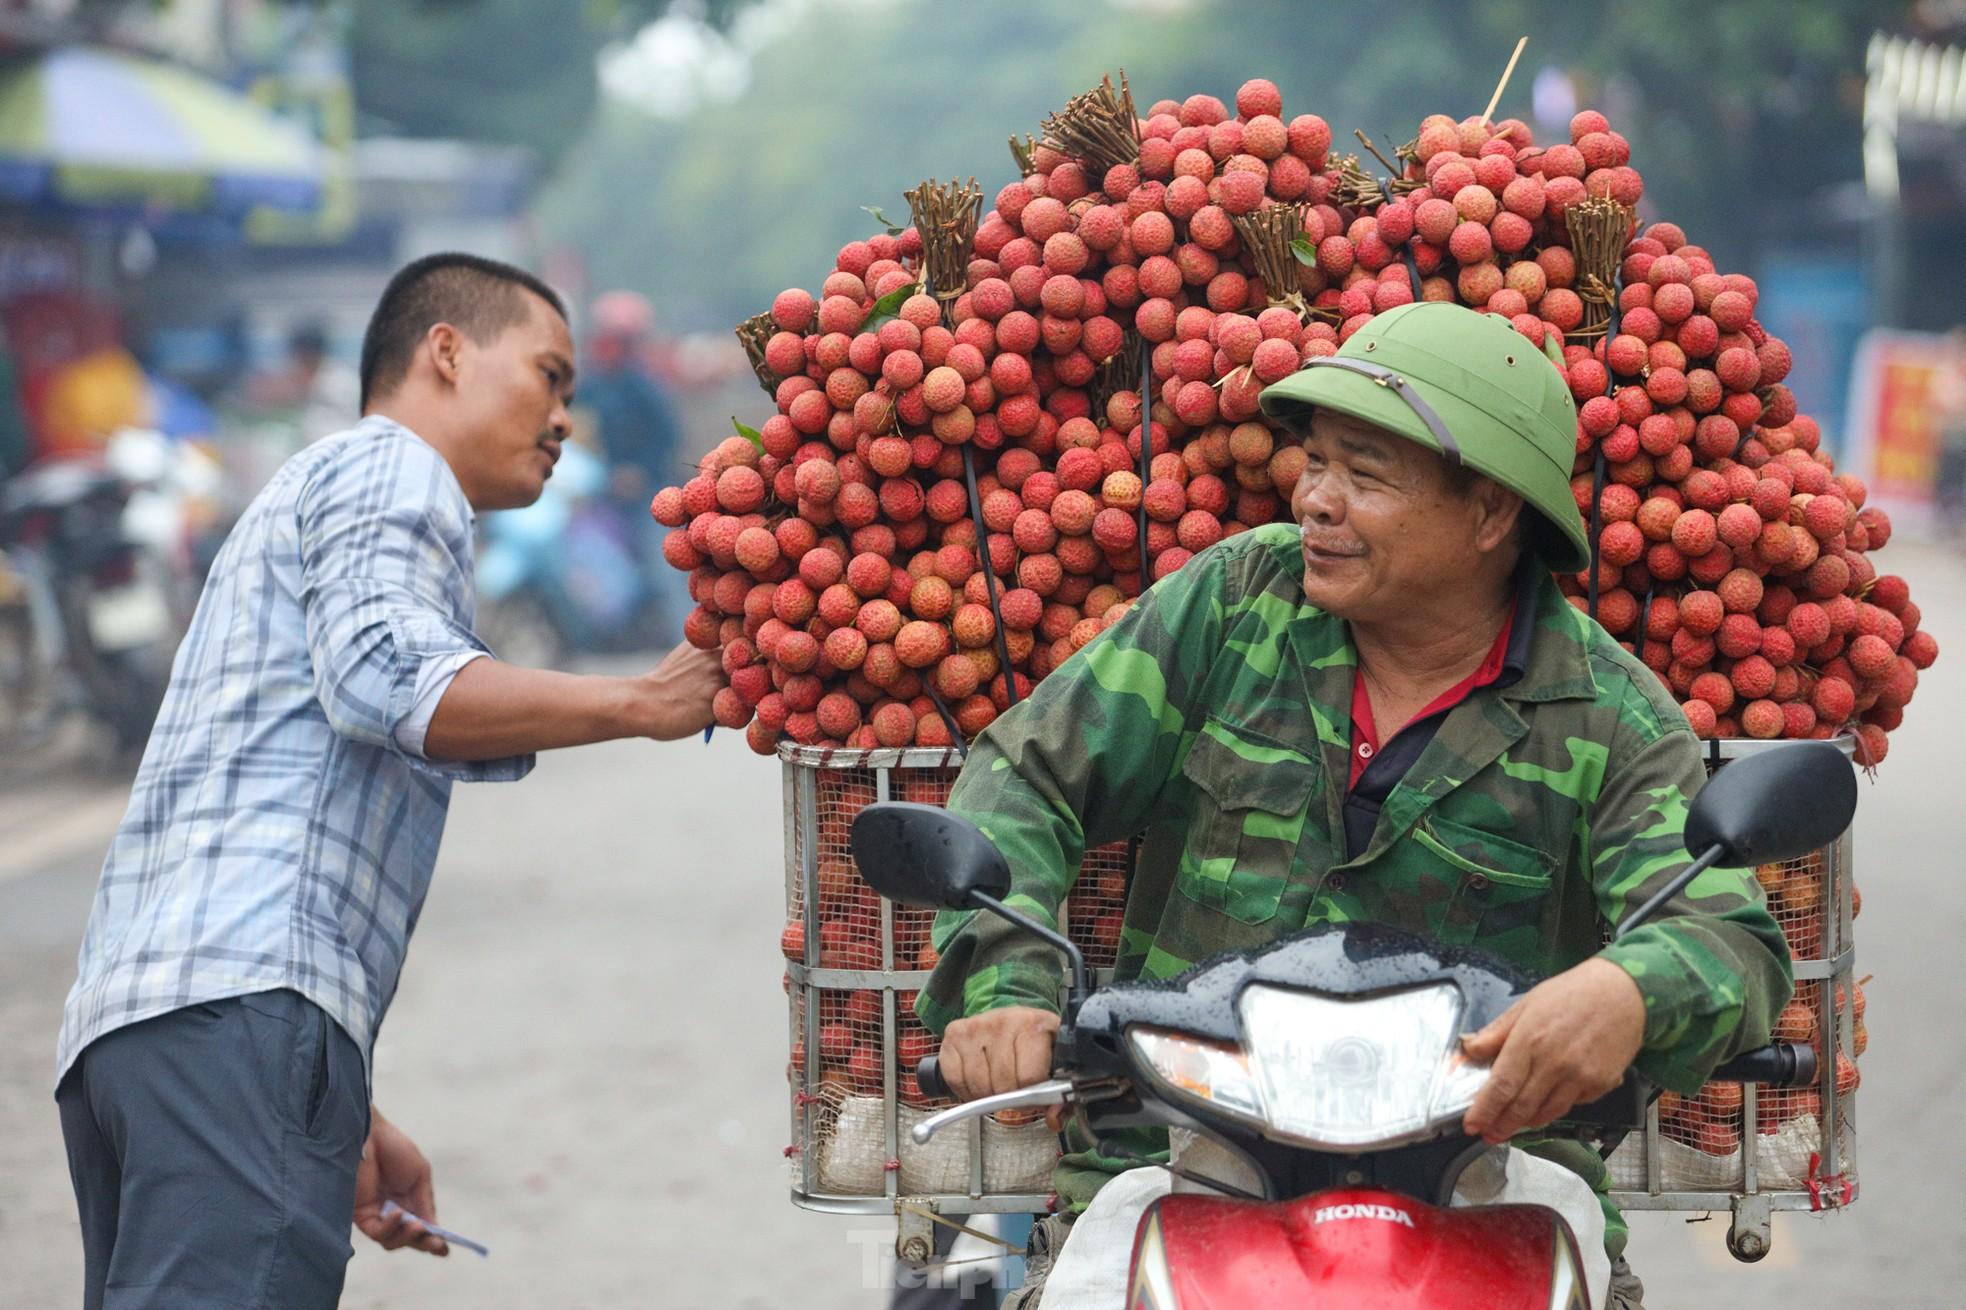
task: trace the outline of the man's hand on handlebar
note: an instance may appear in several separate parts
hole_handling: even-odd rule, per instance
[[[1033,1007],[1005,1007],[950,1023],[940,1046],[940,1073],[958,1100],[968,1101],[1033,1085],[1050,1077],[1054,1043],[1061,1022],[1057,1014]]]
[[[1521,1131],[1551,1123],[1576,1106],[1604,1096],[1621,1082],[1642,1046],[1646,1020],[1644,998],[1630,975],[1609,960],[1591,959],[1536,986],[1493,1022],[1464,1041],[1464,1053],[1474,1062],[1493,1062],[1490,1078],[1463,1119],[1466,1132],[1498,1145]]]

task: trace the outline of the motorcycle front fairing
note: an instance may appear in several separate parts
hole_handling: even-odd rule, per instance
[[[1430,1206],[1400,1193],[1376,1189],[1331,1190],[1278,1205],[1186,1194],[1153,1202],[1141,1220],[1132,1255],[1127,1310],[1243,1310],[1265,1306],[1330,1307],[1341,1310],[1590,1310],[1574,1239],[1564,1221],[1552,1210],[1529,1204],[1456,1209]]]
[[[1135,1126],[1178,1126],[1207,1135],[1246,1157],[1265,1181],[1267,1199],[1285,1199],[1339,1187],[1376,1186],[1446,1206],[1463,1167],[1486,1148],[1449,1120],[1421,1125],[1396,1138],[1381,1138],[1341,1148],[1314,1146],[1246,1116],[1237,1117],[1180,1094],[1145,1065],[1128,1033],[1138,1029],[1177,1033],[1232,1048],[1247,1041],[1241,1000],[1252,985],[1358,1004],[1448,986],[1460,997],[1458,1032],[1476,1032],[1501,1014],[1533,985],[1535,980],[1484,953],[1441,944],[1400,930],[1365,923],[1317,927],[1260,950],[1221,957],[1166,980],[1109,985],[1088,997],[1064,1038],[1070,1045],[1063,1062],[1081,1081],[1079,1100],[1086,1122],[1096,1137]],[[1640,1123],[1648,1090],[1634,1077],[1601,1102],[1574,1110],[1569,1118],[1582,1129]]]

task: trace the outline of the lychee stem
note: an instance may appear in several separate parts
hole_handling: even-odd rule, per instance
[[[771,314],[767,311],[745,320],[736,327],[735,332],[762,387],[769,394],[775,395],[781,380],[765,363],[765,344],[777,329]]]
[[[1388,172],[1396,178],[1403,173],[1403,169],[1397,167],[1390,162],[1377,150],[1375,145],[1369,137],[1360,129],[1354,129],[1354,135]]]
[[[1374,210],[1384,202],[1385,198],[1377,182],[1362,166],[1356,155],[1344,155],[1333,161],[1332,170],[1339,176],[1331,191],[1331,198],[1343,205],[1363,212]]]
[[[1380,186],[1381,193],[1390,190],[1390,195],[1382,195],[1381,199],[1389,199],[1421,189],[1427,185],[1425,181],[1407,176],[1406,169],[1389,161],[1378,150],[1370,138],[1360,129],[1354,129],[1354,134],[1379,163],[1388,171],[1389,177]],[[1409,158],[1417,143],[1411,143],[1395,152],[1397,158]]]
[[[1037,142],[1031,135],[1025,134],[1020,142],[1018,135],[1014,134],[1008,138],[1009,148],[1021,177],[1028,177],[1036,171],[1034,160],[1034,152]]]
[[[1100,366],[1092,385],[1092,407],[1095,414],[1104,414],[1111,399],[1121,391],[1130,391],[1132,383],[1132,362],[1140,357],[1141,340],[1136,330],[1130,326],[1123,330],[1121,346],[1110,358],[1099,362]]]

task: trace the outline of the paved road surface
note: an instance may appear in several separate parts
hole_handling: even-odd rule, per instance
[[[377,1056],[379,1100],[434,1159],[444,1220],[495,1249],[491,1261],[357,1251],[345,1304],[355,1310],[532,1310],[589,1307],[877,1307],[882,1224],[798,1212],[785,1199],[784,1001],[780,990],[781,814],[777,772],[725,732],[711,745],[617,745],[551,757],[521,786],[459,789],[436,883]],[[1863,1201],[1845,1215],[1781,1219],[1772,1256],[1758,1266],[1737,1266],[1723,1250],[1723,1224],[1638,1216],[1633,1251],[1653,1308],[1955,1305],[1966,1282],[1966,1249],[1953,1236],[1966,1210],[1966,1149],[1958,1127],[1966,1073],[1961,929],[1966,927],[1966,810],[1956,786],[1966,696],[1966,564],[1934,550],[1892,546],[1890,562],[1908,577],[1948,657],[1927,680],[1876,786],[1865,785],[1857,846],[1866,909],[1857,934],[1872,1007],[1861,1111]],[[45,781],[16,769],[0,780],[0,1309],[68,1307],[77,1303],[79,1246],[48,1082],[59,1009],[106,835],[120,811],[120,780],[97,773]]]

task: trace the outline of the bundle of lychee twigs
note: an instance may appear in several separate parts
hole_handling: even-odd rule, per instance
[[[1570,206],[1564,215],[1576,261],[1576,289],[1585,309],[1582,323],[1569,336],[1581,337],[1601,336],[1607,329],[1615,299],[1617,274],[1624,250],[1631,235],[1632,210],[1608,197],[1597,196]]]
[[[944,185],[932,178],[905,193],[923,249],[922,272],[926,289],[947,305],[967,289],[967,269],[973,249],[983,193],[972,176],[966,184],[952,181]]]
[[[1233,215],[1232,221],[1264,284],[1271,304],[1287,306],[1304,316],[1309,308],[1299,288],[1298,275],[1299,262],[1295,246],[1304,233],[1303,207],[1299,205],[1273,204],[1246,214]]]
[[[1096,176],[1117,165],[1139,163],[1140,142],[1133,98],[1123,69],[1117,89],[1108,75],[1099,86],[1070,100],[1066,108],[1047,117],[1041,124],[1042,144],[1056,150],[1068,158],[1084,161],[1098,171]]]

